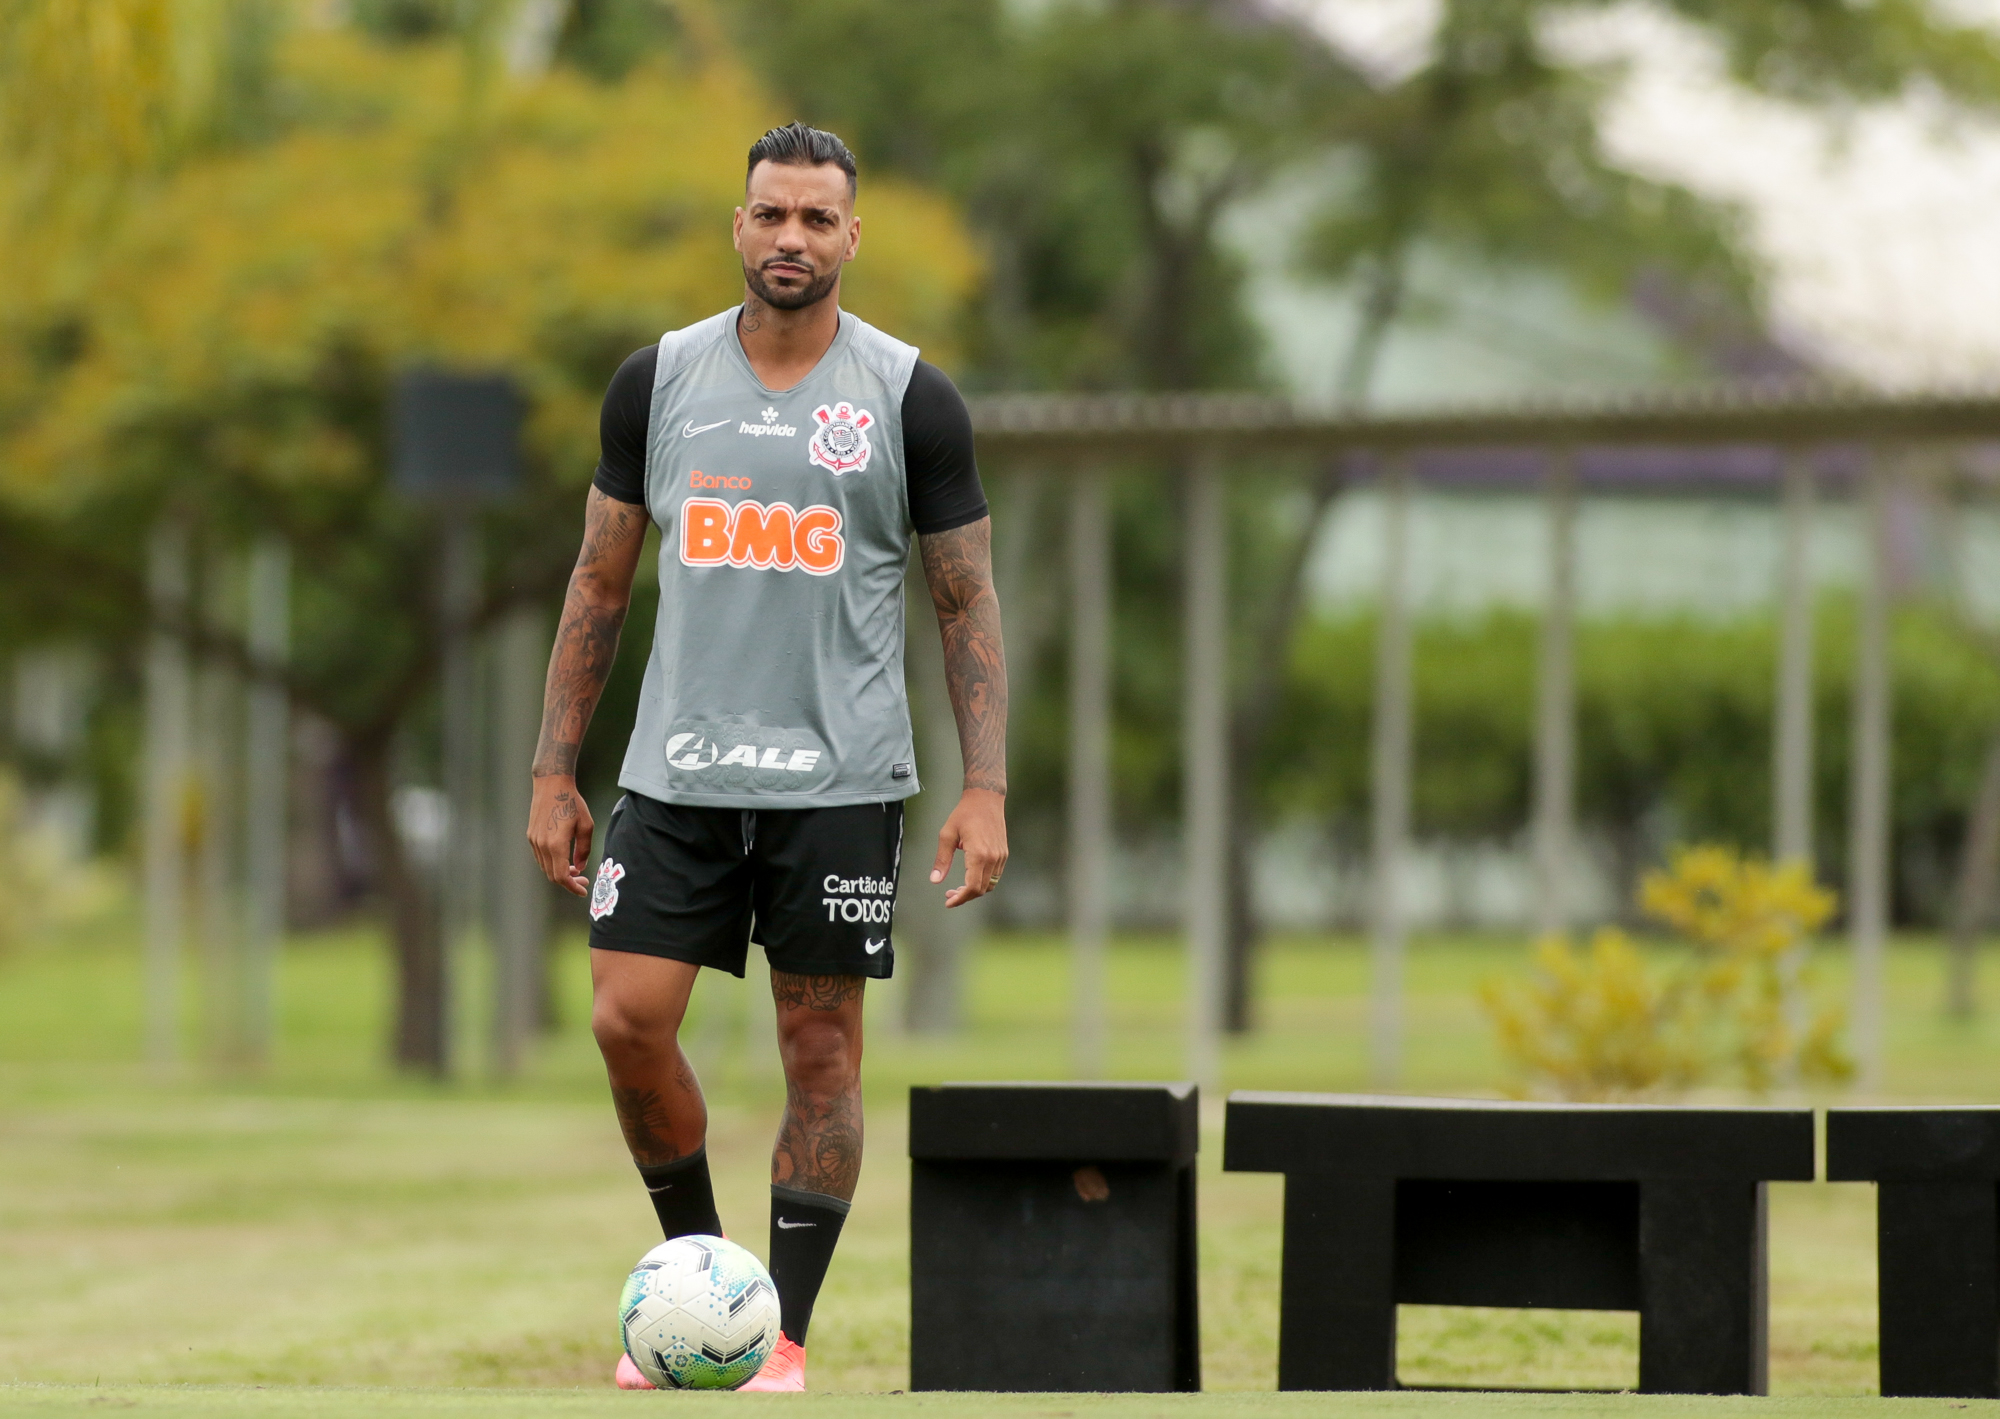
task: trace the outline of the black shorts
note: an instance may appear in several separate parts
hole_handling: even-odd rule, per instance
[[[630,792],[613,809],[590,899],[590,947],[655,955],[744,976],[749,941],[758,942],[774,969],[805,975],[833,974],[888,978],[895,958],[890,939],[903,824],[902,802],[791,810],[746,810],[672,805]]]

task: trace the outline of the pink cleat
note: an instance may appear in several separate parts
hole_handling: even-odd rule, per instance
[[[739,1387],[739,1392],[804,1392],[806,1353],[804,1347],[781,1335],[772,1353],[758,1373]]]
[[[621,1353],[615,1371],[615,1383],[620,1390],[652,1390],[656,1388],[637,1367],[628,1354]]]

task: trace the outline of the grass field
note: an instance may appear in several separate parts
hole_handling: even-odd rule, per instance
[[[533,1387],[604,1389],[617,1347],[612,1302],[625,1269],[658,1235],[612,1124],[584,1019],[585,961],[574,942],[560,959],[564,1027],[543,1043],[526,1078],[504,1085],[481,1080],[475,1061],[449,1085],[395,1079],[379,1064],[389,985],[380,943],[360,930],[294,941],[282,965],[283,1046],[267,1075],[236,1079],[193,1064],[163,1078],[138,1065],[138,969],[126,932],[104,931],[0,958],[0,1385],[0,1411],[137,1405],[182,1413],[393,1414],[465,1409],[583,1414],[630,1397],[495,1393]],[[1066,1064],[1066,976],[1059,942],[1014,936],[988,940],[974,956],[969,1027],[947,1041],[897,1035],[892,988],[871,998],[869,1166],[812,1330],[812,1379],[830,1413],[846,1411],[837,1394],[901,1390],[907,1381],[905,1089],[941,1079],[1061,1077]],[[1219,1172],[1218,1137],[1206,1136],[1201,1166],[1205,1400],[964,1402],[901,1395],[896,1404],[944,1413],[1294,1413],[1296,1397],[1256,1396],[1274,1385],[1280,1180]],[[1772,1189],[1772,1388],[1817,1413],[1874,1387],[1873,1193],[1863,1185],[1794,1184]],[[1400,1323],[1399,1370],[1409,1384],[1620,1387],[1636,1377],[1636,1319],[1630,1315],[1405,1307]],[[1354,1089],[1364,1087],[1365,956],[1354,942],[1298,939],[1276,942],[1263,968],[1264,1029],[1229,1051],[1231,1087]],[[713,1105],[712,1149],[725,1224],[757,1251],[764,1244],[766,1159],[779,1096],[774,1067],[746,1043],[741,984],[705,976],[691,1038]],[[1502,1077],[1472,994],[1479,979],[1521,967],[1518,943],[1461,939],[1420,942],[1411,959],[1408,1089],[1490,1095]],[[1940,1018],[1937,949],[1913,940],[1892,951],[1889,1087],[1895,1098],[2000,1099],[2000,1025],[1991,1014],[1963,1026]],[[1115,1076],[1171,1077],[1177,1072],[1179,959],[1168,941],[1121,941],[1112,961]],[[1314,1401],[1313,1413],[1684,1411],[1650,1402],[1410,1395]],[[233,1389],[226,1386],[386,1386],[379,1391]]]
[[[1620,1395],[1382,1393],[1378,1394],[1062,1395],[823,1394],[810,1397],[678,1394],[667,1400],[611,1393],[505,1390],[274,1389],[246,1387],[0,1387],[0,1411],[33,1414],[101,1414],[112,1408],[167,1415],[259,1419],[431,1419],[435,1416],[550,1416],[554,1419],[588,1419],[637,1413],[643,1406],[670,1403],[676,1412],[739,1413],[745,1404],[760,1412],[798,1412],[802,1403],[818,1419],[987,1419],[1309,1419],[1387,1419],[1560,1416],[1570,1419],[1801,1419],[1805,1416],[1966,1419],[2000,1413],[2000,1403],[1851,1398],[1767,1399]]]

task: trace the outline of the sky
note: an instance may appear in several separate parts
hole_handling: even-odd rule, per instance
[[[2000,385],[2000,120],[1957,114],[1922,94],[1832,117],[1746,92],[1729,81],[1715,49],[1700,32],[1648,4],[1628,3],[1553,26],[1548,42],[1578,59],[1623,61],[1627,70],[1604,112],[1606,142],[1614,159],[1639,172],[1677,182],[1745,209],[1751,241],[1769,267],[1772,324],[1782,342],[1830,372],[1889,390]],[[1385,83],[1424,63],[1439,0],[1287,0],[1287,5]],[[2000,0],[1953,0],[1953,11],[2000,27]]]

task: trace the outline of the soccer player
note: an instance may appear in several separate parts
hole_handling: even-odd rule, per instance
[[[904,577],[913,530],[940,628],[964,766],[963,789],[936,842],[929,881],[941,884],[962,850],[966,877],[944,897],[953,908],[987,893],[1004,869],[1006,681],[986,503],[976,468],[969,414],[949,379],[907,346],[839,309],[841,271],[859,249],[855,160],[837,136],[796,123],[769,131],[750,149],[745,198],[732,228],[746,286],[743,302],[628,357],[611,382],[601,413],[601,455],[546,684],[528,838],[546,875],[589,902],[595,1031],[620,1124],[666,1236],[721,1233],[705,1155],[706,1103],[677,1036],[699,968],[744,974],[750,940],[765,949],[788,1097],[772,1158],[770,1269],[780,1298],[783,1338],[749,1389],[803,1390],[807,1325],[856,1187],[862,1152],[863,986],[893,972],[892,917],[902,847],[903,800],[919,790],[903,677]],[[579,747],[611,666],[649,516],[662,530],[656,640],[595,879],[586,876],[594,823],[573,779]],[[620,1386],[649,1387],[627,1357],[619,1359]]]

